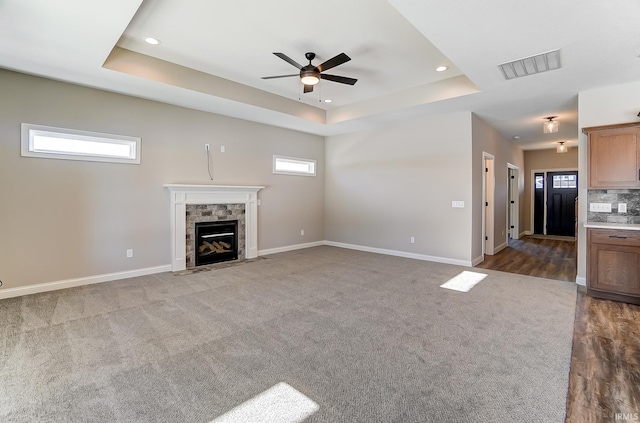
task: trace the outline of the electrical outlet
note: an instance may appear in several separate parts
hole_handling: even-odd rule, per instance
[[[304,230],[301,230],[300,233],[301,236],[304,236],[305,232]]]
[[[589,211],[594,212],[606,212],[610,213],[612,211],[611,204],[612,203],[590,203]]]
[[[126,253],[127,258],[132,258],[133,256],[133,249],[128,249],[127,248]]]
[[[209,151],[210,147],[210,146],[209,144],[205,144],[204,147],[205,147],[205,151]]]
[[[627,203],[618,203],[618,213],[627,213]]]
[[[415,244],[415,237],[410,237],[410,243]]]
[[[226,151],[225,146],[221,146],[220,148],[220,152],[224,153]]]

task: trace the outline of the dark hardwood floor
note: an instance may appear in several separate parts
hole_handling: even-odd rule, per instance
[[[586,295],[586,288],[578,286],[571,363],[567,401],[566,423],[607,423],[640,422],[640,306],[593,298]],[[476,267],[566,281],[575,281],[575,243],[571,241],[534,237],[525,237],[519,240],[510,240],[509,247],[493,256],[485,256],[485,261]]]
[[[599,299],[587,296],[584,287],[579,287],[576,306],[576,315],[567,401],[566,423],[640,422],[640,306]]]
[[[534,236],[527,236],[517,240],[511,239],[505,249],[494,255],[485,255],[485,260],[475,267],[533,276],[566,281],[575,281],[576,275],[575,252],[575,242],[550,237],[542,239]]]

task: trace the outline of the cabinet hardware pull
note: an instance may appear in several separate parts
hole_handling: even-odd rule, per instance
[[[626,236],[622,236],[610,235],[609,238],[623,239],[627,239],[627,237]]]

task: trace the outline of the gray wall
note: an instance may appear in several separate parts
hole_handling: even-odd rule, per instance
[[[494,247],[498,247],[507,243],[507,212],[508,190],[508,164],[518,167],[519,217],[520,232],[523,232],[524,207],[524,155],[522,149],[510,141],[501,136],[497,131],[477,116],[473,115],[472,123],[473,127],[473,176],[472,180],[473,188],[473,244],[472,256],[474,260],[482,256],[482,245],[484,238],[482,231],[483,183],[484,174],[483,151],[494,156],[494,176],[495,180],[494,203]]]
[[[170,261],[169,196],[162,184],[185,183],[227,185],[264,185],[268,188],[259,193],[262,204],[259,208],[259,250],[324,240],[324,138],[316,136],[126,96],[0,70],[0,229],[0,276],[5,288],[167,265]],[[142,164],[134,165],[28,158],[20,157],[20,126],[22,122],[76,129],[142,137]],[[317,159],[317,177],[272,175],[272,154]],[[214,154],[214,182],[208,180],[204,143],[210,143]],[[126,259],[126,248],[134,248],[134,258]],[[220,153],[220,145],[225,145],[227,153]]]
[[[421,120],[385,127],[378,130],[328,137],[326,141],[326,174],[325,217],[326,239],[330,241],[463,261],[471,261],[471,112],[426,117]],[[465,201],[465,208],[451,208],[452,200]],[[411,235],[416,238],[415,245],[409,242]]]

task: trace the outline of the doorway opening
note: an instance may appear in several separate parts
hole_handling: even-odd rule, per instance
[[[578,170],[541,170],[533,171],[532,208],[532,226],[534,235],[543,235],[571,237],[575,237],[575,202],[578,191]]]

